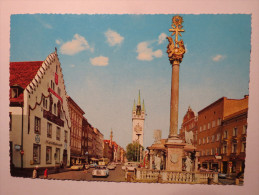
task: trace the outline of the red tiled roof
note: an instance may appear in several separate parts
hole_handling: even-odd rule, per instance
[[[10,98],[10,102],[12,103],[13,102],[23,102],[23,99],[24,97],[22,92],[17,98]]]
[[[24,90],[25,89],[35,76],[37,72],[41,66],[43,62],[44,61],[32,61],[28,62],[10,62],[10,86],[17,85],[21,86]]]

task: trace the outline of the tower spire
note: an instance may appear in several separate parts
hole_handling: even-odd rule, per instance
[[[137,105],[141,105],[140,94],[140,90],[139,90],[138,103]]]
[[[136,111],[136,103],[134,98],[133,112],[134,111]]]

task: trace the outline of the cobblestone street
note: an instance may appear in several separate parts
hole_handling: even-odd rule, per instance
[[[93,178],[92,176],[92,172],[94,168],[91,168],[85,171],[70,171],[52,174],[49,174],[48,179],[68,180],[75,180],[82,181],[80,180],[89,181],[107,181],[118,182],[122,182],[126,181],[125,178],[125,172],[121,169],[121,165],[117,165],[116,169],[115,170],[111,170],[109,171],[109,175],[107,178],[103,177],[97,177]],[[43,175],[39,177],[41,178],[45,177]]]

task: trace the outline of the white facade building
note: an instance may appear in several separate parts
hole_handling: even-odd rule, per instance
[[[58,57],[57,50],[49,55],[47,57],[44,61],[24,62],[10,62],[10,105],[9,109],[10,121],[10,159],[11,167],[13,166],[17,168],[33,168],[37,166],[40,168],[47,168],[60,166],[60,164],[69,165],[70,155],[70,147],[69,143],[70,137],[70,128],[71,126],[66,96],[67,96],[64,83],[62,71]]]

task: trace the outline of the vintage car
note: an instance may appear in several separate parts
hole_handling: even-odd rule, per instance
[[[89,166],[91,165],[85,164],[84,168],[87,170],[91,167]]]
[[[116,164],[111,164],[113,163],[110,164],[106,167],[110,170],[115,170],[116,166]]]
[[[218,173],[218,178],[220,178],[225,179],[227,176],[227,174],[223,173]]]
[[[109,171],[106,166],[102,166],[98,165],[100,166],[96,166],[94,170],[92,172],[92,177],[108,177],[109,175]]]
[[[129,171],[134,171],[136,167],[137,168],[139,164],[138,162],[128,162],[124,163],[124,165],[122,166],[122,170]]]
[[[137,164],[131,164],[126,167],[126,171],[131,172],[135,170],[138,166]]]
[[[96,168],[94,167],[99,166],[95,163],[91,163],[90,166],[90,168]]]
[[[75,170],[80,171],[78,170],[83,170],[83,164],[73,164],[73,166],[71,166],[71,170]]]

